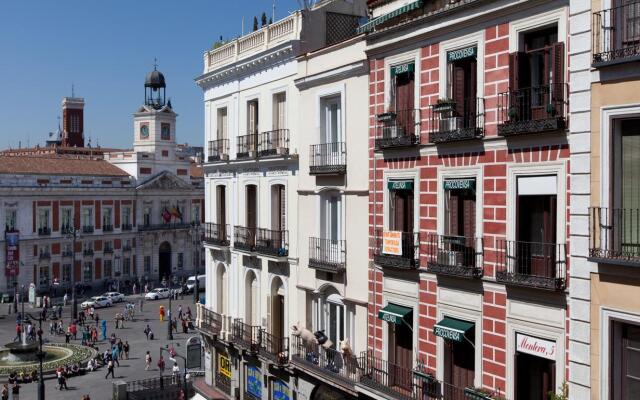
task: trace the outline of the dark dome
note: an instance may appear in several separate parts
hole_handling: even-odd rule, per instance
[[[164,75],[160,72],[154,69],[154,71],[152,71],[148,74],[147,75],[145,81],[145,87],[156,88],[164,88],[166,87]]]

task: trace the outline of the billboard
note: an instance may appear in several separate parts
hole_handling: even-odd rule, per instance
[[[6,249],[5,260],[6,260],[5,273],[6,276],[17,276],[19,272],[19,232],[5,232],[5,245]]]

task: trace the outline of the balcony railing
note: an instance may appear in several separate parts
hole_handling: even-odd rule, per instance
[[[256,158],[258,154],[258,133],[252,133],[254,134],[245,135],[237,137],[237,148],[236,159],[243,159]]]
[[[256,239],[256,233],[257,229],[252,227],[236,226],[234,228],[234,248],[242,250],[251,251],[255,251]]]
[[[149,224],[138,225],[138,231],[148,231],[165,230],[188,229],[193,225],[189,223],[179,223],[174,223]]]
[[[498,262],[496,274],[496,280],[503,283],[542,289],[562,291],[566,286],[566,246],[562,244],[518,241],[499,240],[497,244],[498,248]]]
[[[380,266],[404,269],[414,269],[419,267],[420,247],[420,232],[404,232],[376,230],[373,238],[374,262]]]
[[[102,229],[104,233],[105,232],[112,232],[114,228],[112,224],[111,226],[110,224],[108,225],[103,225]]]
[[[592,45],[593,43],[593,63],[595,67],[629,61],[635,61],[640,59],[640,2],[631,2],[593,13]]]
[[[427,240],[427,268],[431,273],[472,278],[480,278],[483,274],[483,242],[482,238],[478,238],[459,236],[430,234]]]
[[[232,335],[233,343],[238,345],[241,348],[243,348],[254,354],[258,354],[260,347],[261,331],[261,327],[245,324],[239,319],[235,319],[232,326]]]
[[[103,253],[106,254],[112,254],[114,251],[115,250],[111,247],[106,247],[103,249]]]
[[[92,249],[84,249],[83,251],[83,255],[86,256],[93,256],[94,254],[94,250]]]
[[[62,225],[61,228],[61,234],[64,235],[68,235],[73,233],[74,229],[72,226],[66,225]]]
[[[353,388],[355,384],[359,382],[364,365],[363,358],[354,356],[346,356],[340,351],[329,348],[326,349],[315,343],[305,342],[300,336],[292,336],[292,353],[291,358],[293,363],[307,371],[313,372],[320,378],[330,383],[339,382]]]
[[[412,109],[385,113],[377,115],[377,125],[375,143],[375,150],[382,150],[390,148],[407,147],[414,146],[420,144],[420,132],[421,122],[419,109]]]
[[[39,255],[39,260],[47,260],[51,258],[51,254],[48,252],[40,252]]]
[[[309,240],[309,267],[332,273],[343,272],[346,266],[346,240],[340,240],[326,239],[310,237]]]
[[[289,129],[277,129],[270,131],[260,133],[258,144],[258,157],[273,156],[289,155]]]
[[[534,133],[552,132],[566,128],[566,119],[568,86],[564,83],[557,83],[541,86],[515,89],[498,94],[498,135],[506,137]]]
[[[212,335],[218,335],[221,331],[223,323],[223,316],[205,307],[201,307],[201,315],[200,328],[208,333]]]
[[[590,236],[589,257],[595,261],[629,265],[634,266],[640,266],[640,209],[615,209],[596,207],[590,209]]]
[[[121,230],[124,231],[128,231],[132,230],[132,224],[121,224]]]
[[[229,225],[224,224],[210,223],[204,223],[204,242],[208,244],[216,245],[221,246],[229,246]]]
[[[38,235],[42,236],[46,236],[51,235],[51,228],[49,227],[42,227],[38,228]]]
[[[221,161],[228,160],[229,146],[229,139],[219,139],[218,140],[208,141],[208,155],[207,160],[208,162]]]
[[[334,142],[312,145],[310,147],[310,174],[315,175],[336,175],[346,173],[346,142]]]
[[[435,144],[482,138],[484,133],[484,98],[470,98],[463,100],[460,104],[453,101],[441,101],[430,106],[429,129],[429,142]]]
[[[132,249],[132,245],[128,244],[126,244],[122,246],[122,251],[126,252],[130,252]]]
[[[64,250],[61,252],[61,256],[64,257],[73,257],[73,251],[69,249],[70,250]]]
[[[85,233],[93,233],[94,231],[94,226],[83,226],[82,228],[82,232]]]
[[[260,228],[257,231],[255,249],[255,251],[266,254],[280,257],[284,257],[288,256],[288,230],[272,230]]]
[[[287,365],[289,361],[289,337],[280,337],[270,334],[264,329],[260,331],[260,341],[259,355],[265,358],[280,366]]]

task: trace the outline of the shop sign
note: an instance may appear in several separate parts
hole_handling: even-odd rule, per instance
[[[391,190],[413,190],[413,181],[411,180],[404,180],[400,181],[389,181],[388,184],[388,189]]]
[[[402,256],[402,232],[398,231],[383,231],[383,246],[382,253],[384,254],[395,255]]]
[[[290,389],[287,384],[280,380],[277,379],[273,381],[272,390],[272,400],[291,400],[291,393]]]
[[[19,273],[19,232],[5,232],[5,258],[6,262],[5,269],[5,276],[17,276]]]
[[[262,378],[261,380],[262,375],[260,369],[254,366],[248,366],[247,369],[246,387],[247,393],[259,399],[263,398],[262,397]]]
[[[411,62],[413,63],[407,63],[399,65],[394,66],[391,68],[391,72],[392,76],[393,76],[414,71],[415,67],[415,63]]]
[[[449,63],[466,59],[472,58],[476,58],[477,54],[477,47],[475,46],[465,48],[451,51],[447,52],[447,60]]]
[[[552,360],[555,360],[557,348],[555,342],[530,336],[528,335],[517,333],[516,338],[517,346],[516,350],[519,352],[528,354]]]
[[[463,333],[455,330],[450,329],[436,325],[434,328],[434,334],[439,337],[450,340],[458,342],[464,342],[464,337]]]
[[[470,179],[467,178],[463,179],[448,179],[444,181],[443,186],[444,190],[475,190],[475,179]]]
[[[231,365],[230,358],[227,356],[223,354],[219,354],[218,357],[218,372],[219,374],[228,378],[231,378]]]

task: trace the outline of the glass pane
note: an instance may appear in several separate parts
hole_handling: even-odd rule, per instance
[[[329,142],[334,143],[339,141],[339,134],[338,136],[339,130],[339,105],[336,101],[330,105],[330,133]]]
[[[338,240],[338,228],[339,224],[338,205],[338,197],[331,197],[330,200],[330,240]]]
[[[329,304],[329,324],[327,335],[332,342],[336,345],[338,341],[337,334],[337,324],[339,324],[338,313],[338,306],[333,304]]]

